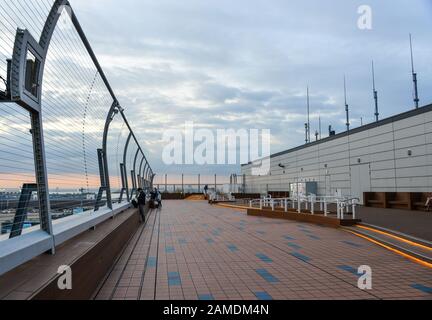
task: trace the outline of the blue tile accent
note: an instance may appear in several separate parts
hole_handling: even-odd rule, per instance
[[[360,276],[360,273],[359,275],[358,270],[350,266],[344,265],[339,265],[341,266],[336,266],[340,269],[351,273],[357,276]]]
[[[288,243],[287,245],[292,248],[296,250],[298,250],[302,249],[302,247],[296,244],[292,243]]]
[[[147,268],[155,268],[156,266],[157,258],[155,257],[149,257],[147,263]]]
[[[309,262],[311,259],[308,257],[299,253],[291,253],[291,255],[305,262]]]
[[[344,243],[353,247],[360,248],[364,247],[362,245],[347,241],[342,241],[342,243]]]
[[[420,284],[413,284],[411,287],[418,290],[428,294],[432,294],[432,287],[427,287]]]
[[[258,299],[258,300],[265,301],[269,301],[274,299],[266,292],[256,292],[254,293],[255,295]]]
[[[271,274],[265,269],[259,269],[255,271],[265,280],[270,283],[275,283],[280,282],[279,279],[278,279]]]
[[[171,286],[181,286],[181,281],[180,274],[177,272],[169,272],[168,275],[168,285]]]
[[[314,240],[320,240],[322,239],[317,236],[312,235],[308,235],[308,237]]]
[[[227,246],[228,248],[231,252],[235,252],[239,250],[238,249],[237,246],[233,245],[229,245]]]
[[[289,236],[284,236],[284,239],[292,241],[292,240],[296,240],[295,239]]]
[[[213,244],[214,242],[214,240],[210,238],[207,238],[206,240],[208,244]]]
[[[272,263],[274,261],[267,256],[263,254],[259,253],[255,255],[257,256],[255,257],[257,257],[264,262],[268,263]]]
[[[175,253],[175,251],[174,247],[170,246],[166,246],[165,248],[165,252],[168,253]]]
[[[214,297],[210,294],[202,294],[204,295],[199,295],[198,298],[199,300],[206,301],[210,301],[215,300]]]
[[[187,241],[184,239],[179,239],[179,244],[183,245],[187,244]]]

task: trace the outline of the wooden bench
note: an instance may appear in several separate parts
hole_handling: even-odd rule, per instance
[[[405,209],[412,210],[412,200],[411,196],[412,194],[408,192],[396,192],[394,193],[387,193],[386,198],[387,196],[387,206],[388,208],[401,209]]]
[[[387,194],[384,192],[365,192],[364,195],[364,205],[367,207],[386,208],[387,206]]]
[[[279,191],[271,191],[273,192],[269,192],[269,194],[272,198],[276,199],[281,198],[289,198],[290,194],[289,192]]]

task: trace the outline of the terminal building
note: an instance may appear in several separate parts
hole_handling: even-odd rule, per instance
[[[245,178],[245,192],[252,193],[286,192],[294,190],[296,186],[307,183],[313,186],[318,195],[338,195],[355,197],[363,200],[363,192],[432,192],[432,104],[407,112],[314,142],[272,155],[270,173],[266,176],[252,176],[252,163],[242,165],[242,173]]]

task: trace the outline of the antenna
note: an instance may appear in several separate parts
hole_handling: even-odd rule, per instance
[[[305,123],[305,141],[307,145],[309,141],[308,138],[308,125],[309,124]]]
[[[321,116],[319,116],[319,138],[321,141],[322,137],[322,125]]]
[[[412,39],[412,35],[410,34],[409,36],[410,40],[410,44],[411,60],[412,74],[413,78],[414,90],[414,98],[415,108],[418,109],[419,107],[419,102],[418,87],[418,83],[417,74],[415,71],[414,63],[413,48]]]
[[[345,102],[346,120],[347,131],[351,130],[350,129],[349,112],[349,106],[347,102],[347,93],[346,82],[346,78],[344,75],[344,90]]]
[[[376,122],[379,122],[379,114],[378,97],[378,91],[376,90],[375,75],[374,61],[372,61],[372,70],[373,88],[373,93],[375,104],[375,114]]]
[[[309,142],[311,142],[310,125],[310,108],[309,91],[309,85],[307,88],[307,109],[308,115],[307,132],[307,138]]]

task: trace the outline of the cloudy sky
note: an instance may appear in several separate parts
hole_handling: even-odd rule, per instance
[[[375,60],[377,85],[380,97],[381,117],[387,117],[413,108],[409,42],[408,34],[413,33],[416,67],[419,76],[421,105],[432,103],[432,65],[430,61],[432,54],[432,0],[426,0],[325,0],[225,0],[213,1],[191,0],[122,0],[120,6],[117,0],[71,0],[72,5],[102,65],[130,119],[147,149],[156,172],[176,172],[214,174],[229,174],[239,170],[239,166],[223,167],[165,167],[162,162],[161,142],[163,130],[182,127],[186,121],[194,121],[197,126],[211,129],[240,128],[272,129],[272,152],[277,152],[304,143],[304,124],[306,120],[306,86],[311,89],[312,133],[318,128],[318,117],[322,117],[323,133],[331,123],[338,133],[344,129],[343,77],[346,73],[353,127],[359,126],[361,117],[365,123],[373,121],[374,112],[371,83],[371,60]],[[361,30],[357,27],[358,9],[362,5],[370,5],[373,11],[373,30]]]

